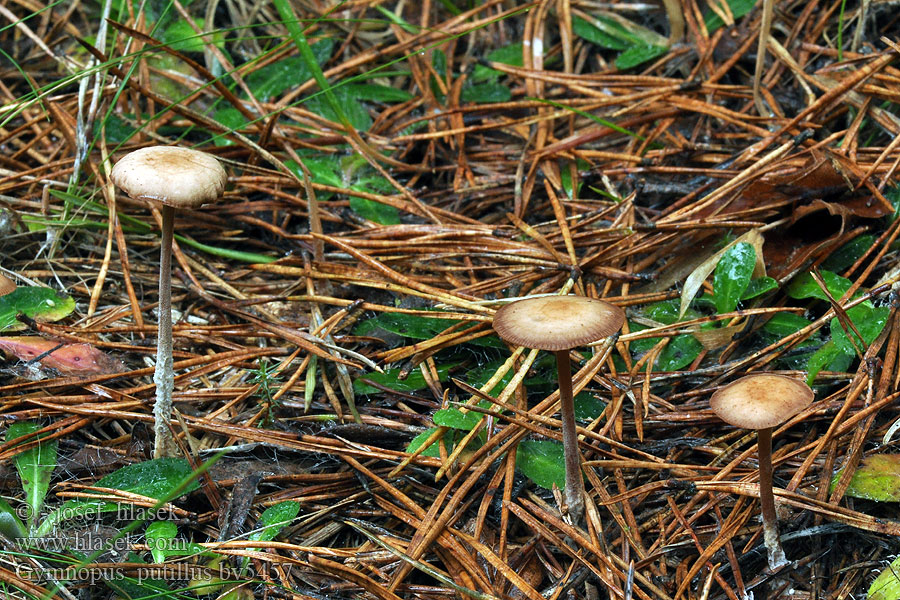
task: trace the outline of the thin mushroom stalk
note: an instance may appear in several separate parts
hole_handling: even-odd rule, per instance
[[[779,539],[777,523],[777,515],[774,501],[772,451],[772,427],[758,430],[759,477],[760,487],[760,501],[763,526],[764,544],[766,548],[769,568],[774,571],[788,563]]]
[[[223,194],[227,176],[219,161],[208,154],[191,149],[169,146],[153,146],[134,151],[117,162],[110,175],[111,180],[132,198],[147,201],[161,208],[162,232],[159,275],[157,360],[154,376],[156,388],[156,401],[154,405],[154,458],[177,455],[177,447],[170,428],[174,388],[172,320],[171,315],[171,264],[174,228],[174,216],[176,208],[195,208],[207,203],[215,202]]]
[[[169,424],[173,408],[172,401],[174,387],[173,342],[171,304],[171,263],[174,232],[174,208],[163,204],[161,208],[162,222],[158,306],[158,334],[155,376],[154,381],[156,388],[156,399],[153,410],[154,420],[154,458],[166,456],[174,456],[177,449]]]
[[[584,522],[584,488],[574,411],[573,387],[569,352],[574,348],[612,337],[625,323],[625,313],[619,307],[599,299],[574,296],[549,296],[522,299],[498,309],[492,326],[501,338],[515,345],[554,352],[557,361],[565,471],[564,497],[568,519],[576,527]]]
[[[570,359],[568,350],[554,352],[556,358],[560,396],[560,410],[566,481],[564,495],[568,513],[572,516],[573,522],[580,521],[584,513],[584,486],[581,468],[581,456],[578,446],[577,429],[574,414],[574,401]]]
[[[814,397],[813,391],[803,382],[793,378],[769,373],[758,373],[743,377],[717,390],[710,399],[710,406],[719,418],[734,426],[758,431],[759,484],[764,544],[767,550],[768,565],[771,570],[778,569],[789,563],[779,541],[773,486],[772,439],[773,428],[786,421],[809,406]]]

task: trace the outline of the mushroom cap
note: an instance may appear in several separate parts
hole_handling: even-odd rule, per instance
[[[745,376],[717,390],[710,399],[710,407],[722,420],[734,426],[749,429],[764,429],[774,427],[784,422],[807,407],[814,400],[814,393],[807,384],[800,380],[778,374],[760,373]]]
[[[117,162],[111,173],[111,180],[132,198],[155,201],[177,208],[191,208],[215,201],[223,194],[227,178],[226,172],[218,160],[211,155],[197,150],[172,146],[153,146],[140,149],[130,153]]]
[[[617,306],[602,300],[578,296],[548,296],[519,300],[501,307],[494,316],[493,327],[500,337],[510,343],[530,348],[553,351],[566,350],[604,339],[618,332],[625,323],[625,312]]]
[[[11,293],[16,290],[17,286],[13,280],[9,278],[4,275],[0,274],[0,296],[4,296]]]

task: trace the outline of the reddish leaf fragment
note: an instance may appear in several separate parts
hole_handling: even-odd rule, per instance
[[[124,364],[88,343],[69,344],[34,336],[11,336],[0,338],[0,350],[23,361],[29,361],[48,352],[50,353],[39,360],[42,366],[55,369],[65,375],[95,375],[110,374],[124,371]]]

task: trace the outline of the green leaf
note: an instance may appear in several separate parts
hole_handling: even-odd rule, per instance
[[[571,199],[578,195],[582,186],[583,182],[579,179],[577,187],[573,190],[572,177],[572,173],[569,164],[562,164],[560,167],[560,176],[562,184],[568,198]],[[578,159],[576,165],[576,170],[583,171],[590,168],[590,164],[582,159]]]
[[[413,438],[407,447],[406,452],[413,453],[417,451],[434,432],[438,430],[438,428],[429,428],[424,431]],[[423,451],[421,455],[431,457],[440,457],[439,444],[436,442]]]
[[[495,103],[506,102],[510,100],[512,96],[511,90],[508,86],[498,83],[492,83],[488,82],[465,87],[462,89],[460,97],[463,102],[482,103]]]
[[[177,535],[177,526],[174,522],[162,520],[149,523],[146,529],[145,538],[148,546],[149,546],[154,563],[163,563],[167,555],[167,551],[174,547],[174,541]]]
[[[33,530],[48,491],[51,475],[57,464],[57,441],[40,442],[37,446],[14,455],[14,460],[25,494],[25,501],[28,508],[28,519],[29,530]],[[17,422],[10,425],[6,434],[6,441],[9,442],[38,431],[43,428],[40,424],[33,422]]]
[[[15,331],[25,329],[25,325],[17,320],[16,316],[21,313],[34,320],[51,322],[60,320],[72,313],[75,307],[75,302],[73,298],[60,295],[54,289],[43,287],[34,286],[32,287],[19,287],[10,294],[0,297],[0,331]]]
[[[167,496],[192,474],[190,464],[184,458],[173,458],[165,457],[128,465],[107,475],[94,484],[95,486],[115,489],[145,496],[158,500]],[[52,513],[42,522],[37,531],[38,536],[48,535],[56,525],[65,520],[119,510],[118,504],[82,498],[68,501]],[[150,518],[154,516],[139,509],[134,509],[133,519]],[[195,479],[182,492],[186,494],[196,489],[200,486]]]
[[[808,326],[811,322],[807,319],[797,314],[784,312],[786,313],[778,313],[771,318],[763,327],[763,331],[775,336],[780,339],[792,334]]]
[[[592,43],[608,49],[617,50],[626,50],[633,40],[626,30],[613,20],[602,17],[596,17],[592,23],[579,17],[573,17],[572,22],[573,32],[580,37]]]
[[[125,576],[125,577],[104,578],[103,582],[122,598],[133,600],[151,600],[180,597],[173,594],[167,582],[161,579],[139,579]],[[144,560],[137,554],[133,552],[128,552],[127,562],[132,563],[146,564]]]
[[[749,13],[756,4],[756,0],[726,0],[735,21]],[[704,22],[709,33],[713,33],[717,29],[723,26],[724,22],[715,12],[708,10],[704,15]]]
[[[882,502],[900,502],[900,454],[877,454],[864,457],[850,479],[849,485],[845,494],[852,497]],[[831,488],[832,492],[843,472],[841,469],[832,477]]]
[[[695,338],[691,335],[687,334],[674,336],[661,352],[656,362],[656,369],[662,371],[677,371],[687,366],[693,362],[703,349],[702,344]]]
[[[537,485],[546,489],[552,489],[554,483],[558,489],[565,489],[565,469],[563,444],[553,440],[524,440],[519,443],[516,455],[516,466],[526,477]]]
[[[779,286],[776,280],[768,276],[764,276],[751,280],[740,299],[742,300],[748,300],[759,296],[775,289]]]
[[[847,315],[862,336],[862,343],[854,332],[850,331],[858,346],[864,351],[867,346],[872,343],[885,326],[890,311],[888,307],[871,308],[862,304],[846,310]],[[839,319],[835,316],[830,323],[832,339],[839,350],[848,354],[855,355],[855,351],[846,332],[841,325]]]
[[[244,129],[248,124],[248,122],[242,113],[234,107],[230,106],[214,112],[212,118],[219,123],[231,130],[238,131]],[[226,146],[235,145],[234,141],[227,137],[217,137],[214,142],[216,146]]]
[[[388,369],[383,373],[369,373],[360,378],[354,379],[354,389],[357,394],[372,394],[383,393],[382,391],[366,383],[361,379],[366,379],[395,391],[408,392],[424,389],[426,385],[423,374],[418,369],[412,372],[404,379],[399,379],[403,369]],[[440,381],[445,381],[451,368],[455,367],[456,363],[438,366],[437,370]]]
[[[377,84],[348,84],[346,87],[353,96],[360,100],[386,103],[399,102],[404,102],[412,99],[414,96],[402,88],[391,87]]]
[[[849,267],[867,251],[869,250],[875,241],[875,236],[870,234],[865,234],[857,237],[842,246],[833,252],[822,264],[822,268],[835,272],[843,270]]]
[[[740,299],[749,285],[756,262],[756,253],[752,244],[741,242],[730,247],[721,257],[715,269],[713,283],[715,308],[719,314],[727,313],[735,310]]]
[[[267,508],[262,514],[256,526],[257,530],[250,534],[248,539],[252,541],[269,541],[274,539],[299,513],[301,506],[299,502],[293,501],[284,501]]]
[[[653,44],[641,43],[635,43],[629,47],[616,58],[615,63],[616,68],[620,70],[627,70],[654,59],[664,54],[668,51],[667,47]]]
[[[807,272],[795,278],[787,288],[786,291],[789,297],[796,299],[816,298],[821,300],[828,301],[826,294],[813,279],[811,274]],[[819,271],[826,288],[836,301],[838,300],[847,292],[853,283],[848,279],[840,276],[830,271],[824,270]]]
[[[433,421],[436,425],[465,431],[469,431],[476,427],[484,415],[478,412],[470,411],[464,413],[460,410],[456,408],[448,408],[436,411],[433,416]]]
[[[13,507],[0,497],[0,534],[1,534],[12,540],[16,540],[20,538],[25,538],[27,531],[25,524],[21,520]]]
[[[900,555],[892,561],[892,563],[879,574],[869,587],[868,591],[867,600],[900,600]]]
[[[193,52],[202,53],[206,45],[202,37],[196,33],[189,23],[184,18],[174,22],[166,28],[160,39],[173,49],[182,52]],[[205,36],[211,38],[214,45],[220,48],[224,46],[224,39],[222,33],[217,31]],[[199,29],[203,31],[204,20],[198,18],[194,20]]]
[[[401,223],[398,209],[393,206],[372,200],[351,196],[349,202],[350,208],[361,217],[367,220],[383,225],[393,225]]]
[[[245,81],[256,98],[263,102],[280,95],[286,90],[297,87],[313,77],[312,71],[308,68],[304,59],[299,56],[290,56],[260,68],[245,77]],[[327,38],[312,44],[311,49],[317,63],[321,65],[331,56],[334,40]]]
[[[309,110],[334,123],[342,123],[342,113],[354,128],[361,131],[366,131],[372,126],[372,120],[368,112],[357,99],[349,85],[331,88],[334,98],[338,104],[339,110],[331,103],[326,94],[321,93],[311,97],[305,102],[305,107]]]
[[[817,351],[810,358],[807,367],[807,384],[812,385],[818,372],[831,364],[842,355],[846,356],[846,353],[840,350],[833,341],[828,341]]]
[[[591,421],[599,417],[602,413],[606,406],[604,402],[591,393],[586,392],[582,392],[574,397],[575,417],[577,421]]]
[[[354,330],[354,335],[368,335],[380,328],[395,334],[414,339],[430,339],[452,326],[460,321],[400,313],[381,313],[376,316],[361,322]]]

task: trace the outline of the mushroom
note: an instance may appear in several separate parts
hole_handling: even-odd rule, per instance
[[[155,146],[136,150],[118,161],[111,172],[111,180],[132,198],[161,204],[162,233],[159,283],[159,307],[157,360],[154,381],[156,388],[156,400],[154,408],[154,432],[155,438],[154,457],[174,456],[177,450],[169,426],[172,409],[172,395],[174,386],[171,305],[171,264],[175,208],[196,208],[203,204],[214,202],[223,194],[227,176],[219,161],[209,154],[186,148],[163,146]]]
[[[577,296],[549,296],[519,300],[500,308],[494,316],[493,327],[499,336],[507,342],[520,346],[555,352],[557,362],[566,480],[564,494],[570,517],[574,524],[581,524],[584,512],[584,490],[574,413],[574,405],[569,351],[574,348],[610,337],[618,332],[625,322],[625,313],[621,308],[602,300]]]
[[[774,570],[788,563],[779,541],[773,491],[772,442],[772,428],[783,423],[810,405],[814,397],[813,391],[804,382],[787,376],[765,373],[746,375],[718,390],[710,398],[710,406],[717,416],[727,423],[738,427],[758,430],[759,486],[764,538],[770,569]]]
[[[16,290],[17,286],[15,282],[7,276],[0,274],[0,296],[4,296],[9,294]]]

